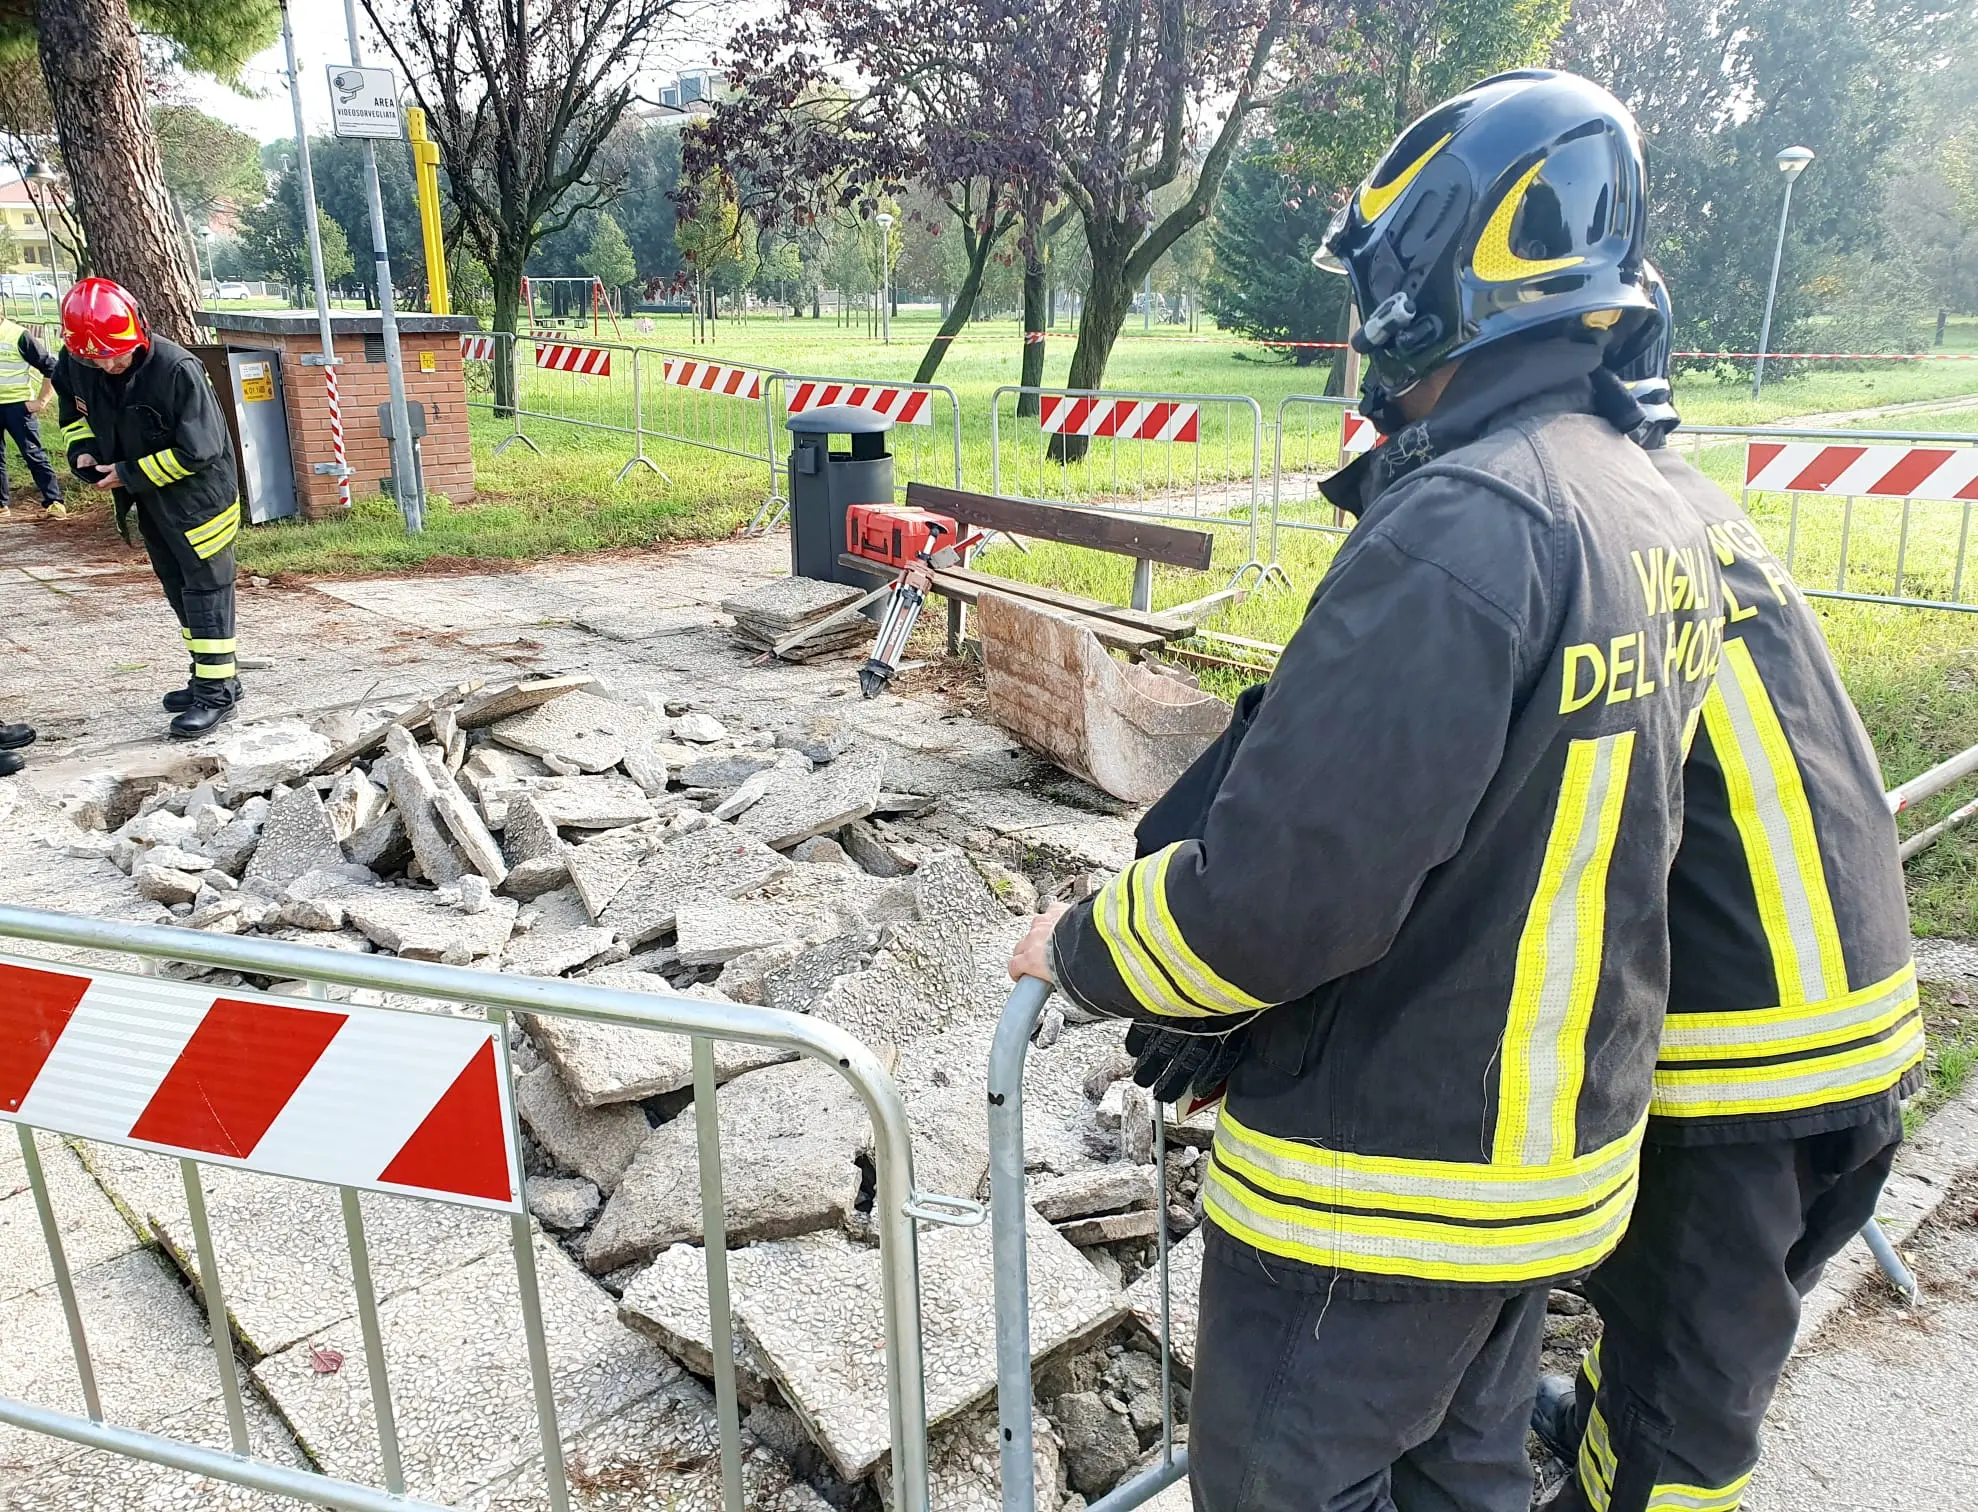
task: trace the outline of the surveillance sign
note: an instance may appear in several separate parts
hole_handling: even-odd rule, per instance
[[[398,139],[404,134],[397,82],[392,69],[334,65],[328,69],[334,134],[341,138]]]

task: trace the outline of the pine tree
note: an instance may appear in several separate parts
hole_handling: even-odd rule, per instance
[[[1326,197],[1287,175],[1278,142],[1267,135],[1250,138],[1226,175],[1211,228],[1213,263],[1208,282],[1210,304],[1222,324],[1269,343],[1337,341],[1346,301],[1346,280],[1313,267],[1311,258],[1332,214]],[[1300,367],[1330,359],[1330,353],[1315,347],[1285,348]]]
[[[637,278],[637,264],[624,231],[615,218],[608,214],[600,213],[587,248],[579,260],[579,267],[610,291],[631,285]]]

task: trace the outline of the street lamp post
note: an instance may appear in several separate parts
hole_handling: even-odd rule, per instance
[[[213,286],[213,299],[218,300],[218,282],[212,245],[213,232],[210,225],[201,227],[197,234],[200,242],[204,244],[206,259],[206,274]]]
[[[890,345],[890,230],[895,218],[889,213],[881,212],[874,217],[881,231],[882,251],[882,279],[881,300],[882,342]]]
[[[1785,177],[1786,185],[1755,369],[1752,396],[1755,401],[1760,394],[1770,329],[1780,272],[1784,242],[1793,189],[1796,179],[1814,159],[1815,153],[1802,146],[1793,146],[1778,152],[1776,160],[1779,169]]]
[[[46,239],[50,270],[50,284],[58,303],[60,298],[59,275],[55,240],[53,234],[51,208],[53,204],[57,176],[51,165],[44,160],[36,160],[29,165],[25,177],[31,182],[42,185],[43,197],[39,208]]]

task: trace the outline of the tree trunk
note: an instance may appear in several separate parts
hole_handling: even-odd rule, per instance
[[[519,263],[511,268],[497,268],[494,272],[494,331],[511,333],[505,342],[497,335],[493,362],[494,386],[494,413],[503,419],[512,414],[516,404],[518,378],[519,342],[515,337],[521,301],[520,294],[521,273]]]
[[[1100,389],[1111,351],[1122,330],[1133,296],[1126,277],[1127,248],[1131,245],[1130,233],[1123,233],[1116,243],[1114,238],[1090,237],[1092,269],[1066,387],[1075,390]],[[1050,454],[1054,460],[1067,463],[1082,460],[1088,450],[1089,437],[1058,435],[1053,437]]]
[[[1045,364],[1046,286],[1047,266],[1040,255],[1033,253],[1027,258],[1022,290],[1022,340],[1020,384],[1025,390],[1042,386]],[[1040,411],[1039,394],[1024,392],[1018,395],[1016,413],[1019,417],[1034,416]]]
[[[198,299],[176,237],[155,137],[150,125],[142,59],[127,0],[45,0],[38,8],[39,53],[57,135],[69,174],[76,207],[97,272],[126,286],[140,300],[150,325],[163,336],[186,344],[198,339]]]
[[[979,294],[986,275],[986,265],[993,250],[994,236],[986,235],[980,237],[971,253],[967,272],[946,313],[938,332],[924,354],[913,380],[918,383],[931,382],[952,346],[954,338],[966,325],[975,309]]]
[[[1943,347],[1945,340],[1948,310],[1940,308],[1937,318],[1934,344],[1938,347]]]

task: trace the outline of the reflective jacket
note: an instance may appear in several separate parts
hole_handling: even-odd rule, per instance
[[[9,319],[0,316],[0,404],[27,402],[33,398],[39,387],[40,377],[52,374],[55,361],[41,341],[31,332]]]
[[[231,543],[239,528],[238,481],[230,433],[200,360],[177,343],[155,337],[125,374],[112,375],[63,353],[53,376],[60,398],[59,414],[71,468],[80,454],[89,454],[102,466],[115,465],[120,508],[129,500],[155,511],[168,528],[180,531],[200,558],[213,557]]]
[[[1630,1213],[1668,980],[1667,879],[1679,836],[1683,747],[1716,667],[1723,619],[1710,540],[1643,451],[1595,411],[1589,349],[1465,362],[1440,407],[1477,405],[1523,376],[1565,363],[1565,375],[1482,419],[1473,438],[1422,461],[1413,426],[1363,461],[1373,475],[1360,520],[1324,578],[1231,759],[1201,833],[1143,857],[1062,920],[1052,939],[1053,979],[1072,999],[1097,1012],[1214,1030],[1254,1015],[1249,1044],[1230,1081],[1203,1196],[1209,1218],[1232,1238],[1281,1259],[1400,1285],[1523,1287],[1585,1271],[1614,1247]]]
[[[1720,568],[1727,612],[1723,659],[1685,773],[1686,817],[1671,887],[1672,991],[1655,1078],[1649,1139],[1671,1143],[1808,1135],[1864,1122],[1889,1095],[1905,1095],[1920,1080],[1924,1043],[1901,866],[1876,754],[1839,678],[1814,613],[1737,504],[1672,450],[1650,452],[1658,470],[1706,522]]]

